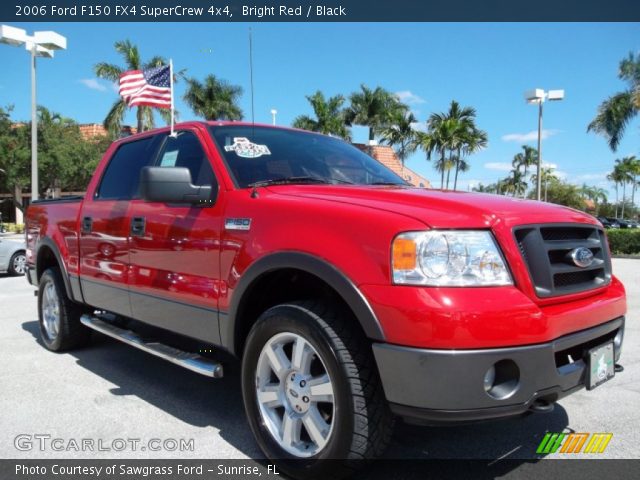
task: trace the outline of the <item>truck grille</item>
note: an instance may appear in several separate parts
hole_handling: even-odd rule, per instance
[[[546,225],[529,225],[515,228],[514,233],[517,244],[529,271],[536,293],[538,297],[550,297],[586,291],[607,285],[611,279],[611,264],[606,237],[603,230],[595,226],[570,224],[566,225]],[[580,246],[590,250],[593,255],[593,262],[588,267],[580,267],[571,259],[571,253]]]

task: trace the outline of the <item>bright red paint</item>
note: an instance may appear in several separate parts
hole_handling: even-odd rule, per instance
[[[235,289],[246,268],[266,254],[284,251],[306,252],[332,264],[356,285],[371,305],[381,324],[388,342],[407,346],[463,349],[539,343],[616,318],[626,312],[624,287],[615,277],[610,285],[595,291],[543,300],[537,298],[511,230],[515,225],[564,222],[598,224],[592,216],[559,206],[489,195],[379,186],[286,185],[260,188],[258,198],[251,197],[251,189],[236,189],[210,136],[202,123],[186,123],[176,128],[196,131],[209,157],[220,186],[217,202],[211,208],[173,207],[136,200],[130,202],[96,201],[92,197],[105,166],[119,141],[109,148],[89,185],[83,203],[32,205],[28,212],[28,254],[33,252],[41,238],[50,237],[59,249],[68,274],[198,306],[227,312]],[[432,228],[461,228],[492,229],[513,274],[515,286],[490,288],[432,288],[391,285],[390,275],[390,249],[393,238],[400,232]],[[110,236],[79,235],[82,218],[90,213],[96,223],[102,221]],[[249,232],[223,230],[224,218],[252,217],[252,226]],[[141,239],[129,236],[129,221],[132,216],[146,216],[148,235]],[[36,264],[32,254],[27,262]]]

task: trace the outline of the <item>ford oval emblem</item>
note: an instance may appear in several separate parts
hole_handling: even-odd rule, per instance
[[[591,250],[585,247],[574,248],[570,253],[570,256],[574,264],[579,267],[584,268],[589,267],[593,263],[594,259],[593,254]]]

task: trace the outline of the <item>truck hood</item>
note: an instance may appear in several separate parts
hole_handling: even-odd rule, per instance
[[[497,195],[389,186],[365,186],[288,185],[268,187],[275,193],[338,203],[344,203],[393,212],[414,218],[433,228],[490,228],[497,222],[503,222],[507,226],[540,223],[575,223],[599,224],[595,218],[577,210],[548,203],[518,199]]]

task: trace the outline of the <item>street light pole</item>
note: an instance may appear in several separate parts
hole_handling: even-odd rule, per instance
[[[31,202],[38,200],[39,196],[38,181],[38,165],[37,132],[37,111],[36,88],[36,52],[37,48],[36,44],[33,44],[31,50]]]
[[[541,199],[541,180],[542,158],[541,143],[542,132],[543,110],[543,101],[542,98],[539,102],[538,129],[537,146],[538,153],[537,157],[537,186],[536,190],[537,200],[540,201]]]
[[[543,111],[543,104],[545,100],[554,101],[561,101],[564,97],[564,90],[550,90],[546,92],[542,89],[536,89],[525,92],[525,98],[528,103],[538,104],[539,108],[538,115],[537,155],[537,174],[536,197],[539,202],[541,199],[541,180],[542,158],[542,133]]]
[[[13,46],[25,46],[31,57],[30,61],[31,67],[31,156],[31,201],[39,199],[38,178],[37,124],[36,79],[36,57],[54,58],[54,50],[61,50],[66,49],[67,45],[66,38],[53,31],[37,31],[31,36],[23,29],[18,28],[5,25],[0,25],[0,43],[7,44]]]

